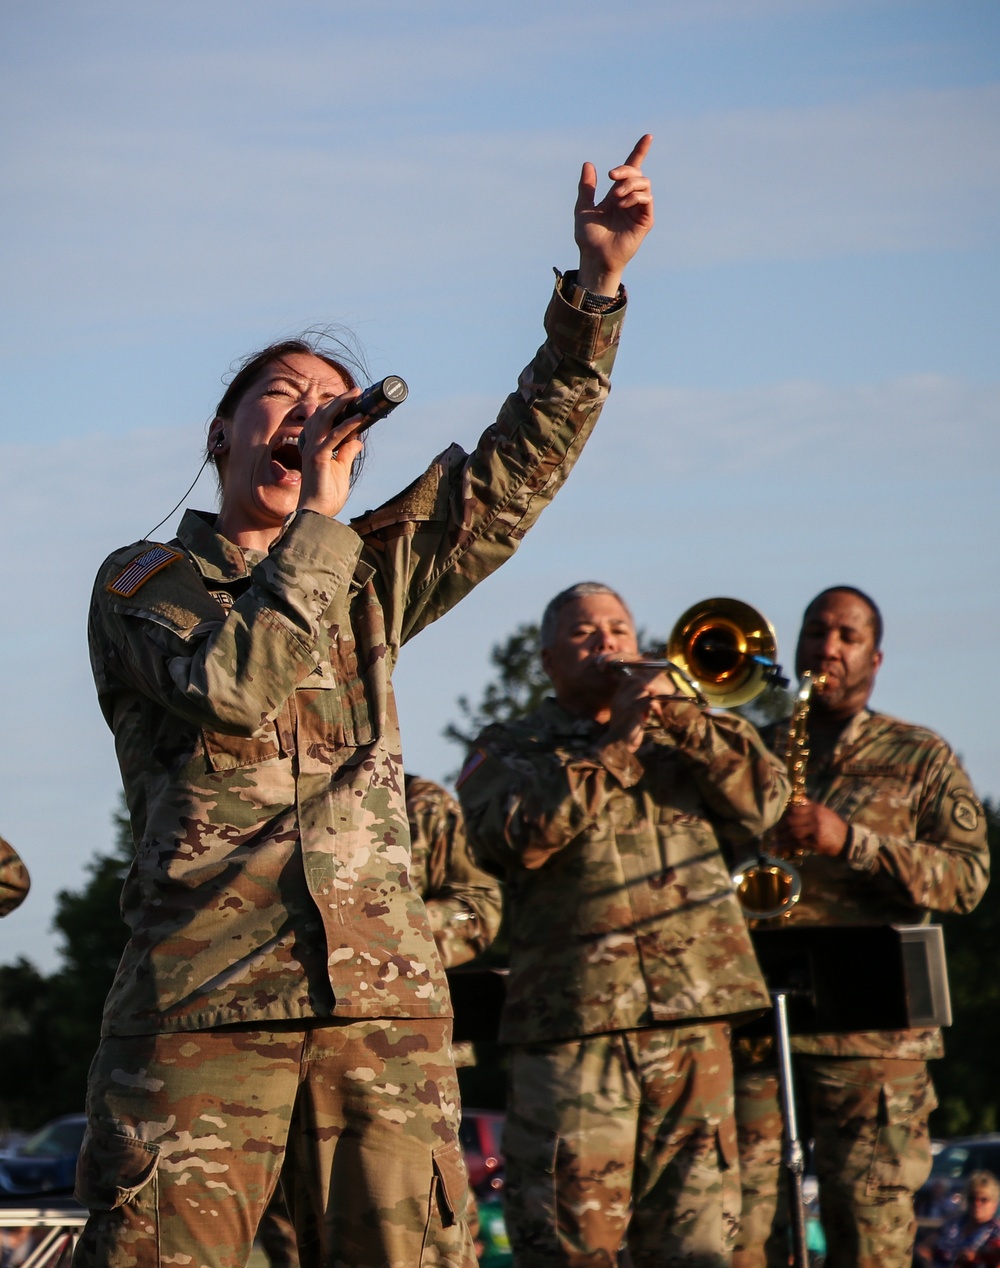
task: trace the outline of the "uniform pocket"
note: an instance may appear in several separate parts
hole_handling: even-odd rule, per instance
[[[206,730],[202,730],[202,738],[209,768],[213,771],[225,771],[260,765],[280,757],[280,752],[276,729],[271,725],[260,737],[247,737]]]
[[[867,1188],[869,1195],[889,1188],[915,1192],[929,1177],[931,1162],[930,1140],[927,1123],[930,1112],[938,1105],[929,1073],[923,1067],[918,1073],[883,1083],[879,1099],[878,1126]]]
[[[437,1183],[438,1205],[442,1226],[448,1227],[465,1217],[468,1198],[468,1184],[465,1164],[458,1142],[452,1142],[433,1150],[433,1165]]]
[[[111,1211],[131,1202],[154,1178],[159,1162],[160,1151],[157,1146],[117,1132],[108,1127],[91,1124],[87,1127],[77,1165],[75,1196],[82,1205],[93,1211]]]

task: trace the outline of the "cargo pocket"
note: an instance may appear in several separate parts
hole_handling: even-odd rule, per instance
[[[460,1146],[456,1141],[433,1150],[433,1166],[435,1175],[438,1212],[442,1226],[447,1228],[466,1217],[467,1212],[468,1190],[467,1173]]]
[[[926,1181],[930,1173],[931,1159],[929,1132],[927,1122],[929,1114],[938,1105],[929,1073],[923,1068],[914,1075],[895,1079],[882,1085],[879,1098],[878,1124],[873,1156],[868,1178],[867,1190],[870,1196],[886,1190],[902,1190],[913,1193]]]
[[[75,1196],[82,1205],[93,1211],[112,1211],[134,1201],[144,1189],[142,1205],[155,1212],[156,1196],[154,1179],[159,1160],[159,1147],[119,1133],[108,1127],[88,1124],[77,1164]]]

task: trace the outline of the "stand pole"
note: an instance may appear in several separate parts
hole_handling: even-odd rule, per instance
[[[783,991],[771,992],[775,1013],[775,1030],[777,1046],[779,1083],[782,1113],[785,1126],[785,1142],[783,1163],[786,1170],[790,1207],[793,1260],[795,1268],[807,1268],[808,1260],[803,1194],[804,1154],[798,1133],[787,1010],[787,993]]]

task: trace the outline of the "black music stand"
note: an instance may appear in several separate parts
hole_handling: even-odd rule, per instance
[[[790,1035],[921,1028],[951,1025],[952,1017],[941,926],[793,926],[751,930],[751,935],[774,1007],[773,1024],[777,1050],[780,1099],[786,1139],[782,1157],[789,1189],[793,1259],[796,1268],[806,1268],[808,1257],[803,1197],[804,1153],[798,1131],[791,1053]],[[759,1023],[751,1023],[741,1032],[759,1031]]]

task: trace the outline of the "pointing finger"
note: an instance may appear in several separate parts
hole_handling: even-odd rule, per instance
[[[647,133],[642,136],[636,144],[622,166],[629,166],[640,168],[650,148],[653,139],[652,134]]]

